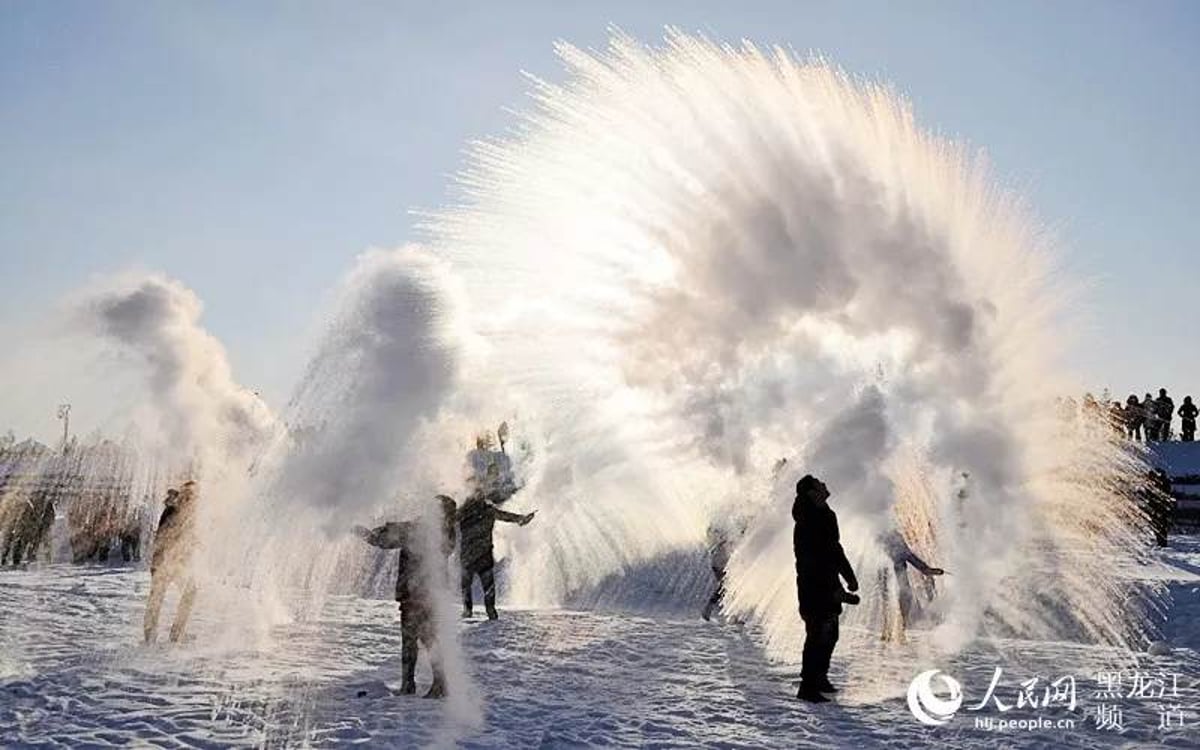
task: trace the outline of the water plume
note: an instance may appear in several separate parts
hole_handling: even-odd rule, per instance
[[[956,649],[979,634],[1003,632],[1127,643],[1139,638],[1141,592],[1111,571],[1134,559],[1145,520],[1131,506],[1131,481],[1144,467],[1106,428],[1063,434],[1050,399],[1074,386],[1059,357],[1070,334],[1072,285],[1056,273],[1053,246],[1014,195],[996,187],[981,159],[918,126],[910,105],[885,86],[853,78],[818,59],[799,60],[786,49],[724,45],[672,32],[661,47],[648,47],[618,32],[602,52],[560,45],[565,82],[533,81],[532,105],[512,135],[475,145],[455,206],[428,218],[434,249],[450,260],[469,301],[468,324],[488,346],[492,376],[544,437],[544,456],[524,492],[542,514],[514,544],[509,578],[516,597],[548,604],[680,550],[698,549],[713,514],[733,501],[757,515],[730,565],[728,610],[756,619],[773,654],[795,655],[801,642],[792,575],[790,488],[804,472],[820,475],[831,487],[852,554],[869,580],[883,558],[876,540],[913,487],[925,487],[941,565],[953,571],[941,598],[941,645]],[[969,500],[954,500],[953,481],[970,476]],[[780,457],[790,458],[781,477],[768,476]]]
[[[280,473],[287,485],[281,491],[300,504],[327,510],[338,524],[373,511],[402,487],[408,491],[416,490],[415,476],[427,471],[427,467],[411,460],[421,453],[414,439],[426,421],[438,415],[444,399],[456,386],[457,356],[452,344],[449,283],[442,264],[420,248],[410,247],[390,252],[372,251],[361,256],[340,287],[335,317],[309,365],[289,409],[289,419],[301,434]]]
[[[235,382],[224,348],[201,324],[202,305],[193,290],[161,274],[127,273],[101,278],[67,299],[54,337],[42,345],[54,358],[61,373],[84,373],[104,383],[109,404],[86,403],[92,415],[115,405],[107,427],[115,428],[117,440],[92,435],[81,439],[67,435],[54,448],[30,443],[5,451],[0,538],[55,536],[53,559],[67,557],[76,561],[106,560],[119,538],[123,558],[138,557],[140,541],[150,536],[153,519],[168,485],[187,479],[200,479],[214,500],[203,507],[209,525],[234,514],[249,465],[275,431],[274,417],[257,395]],[[126,392],[137,393],[132,406],[124,405]],[[90,384],[76,381],[85,391]],[[55,517],[66,523],[53,525]]]
[[[1146,520],[1131,501],[1140,490],[1144,461],[1102,423],[1063,426],[1052,407],[1052,396],[1075,388],[1059,357],[1070,335],[1072,284],[1055,272],[1054,249],[1016,197],[996,187],[981,159],[919,127],[910,106],[885,86],[852,78],[818,59],[800,60],[787,50],[725,45],[672,32],[658,48],[617,33],[603,52],[558,47],[567,72],[563,84],[533,80],[533,105],[510,136],[475,145],[454,205],[427,218],[430,246],[365,253],[340,287],[333,318],[287,410],[277,418],[233,378],[222,346],[200,326],[196,294],[162,275],[125,276],[88,291],[75,304],[77,327],[110,344],[146,384],[149,435],[189,472],[203,472],[202,496],[221,498],[210,518],[205,601],[228,604],[229,624],[266,629],[279,618],[318,618],[329,596],[387,578],[381,557],[347,534],[352,525],[420,517],[438,493],[464,497],[463,456],[479,427],[512,417],[521,442],[520,491],[509,503],[539,516],[518,534],[498,533],[506,600],[545,605],[591,601],[660,610],[663,601],[699,608],[708,527],[747,528],[729,564],[726,612],[751,619],[771,655],[795,658],[802,642],[794,588],[790,506],[796,481],[809,472],[828,482],[867,601],[846,619],[862,669],[872,661],[884,612],[876,573],[887,565],[878,535],[898,523],[924,557],[952,572],[932,608],[940,624],[929,639],[937,650],[958,650],[980,635],[1075,639],[1132,646],[1144,637],[1153,598],[1119,571],[1137,562]],[[434,608],[449,663],[452,720],[476,723],[481,714],[458,650],[449,585]]]
[[[373,250],[360,256],[337,290],[328,330],[318,344],[284,417],[289,433],[261,457],[250,490],[255,502],[227,532],[227,553],[219,564],[249,592],[242,597],[259,603],[258,620],[270,623],[277,617],[318,620],[331,595],[371,590],[381,596],[391,595],[396,554],[378,553],[350,534],[352,526],[392,521],[415,521],[428,517],[440,492],[460,499],[462,451],[440,452],[429,449],[444,439],[444,420],[453,421],[448,401],[459,384],[461,335],[456,331],[454,284],[442,262],[420,247],[410,246],[389,251]],[[457,625],[447,567],[435,552],[417,556],[431,568],[412,574],[432,582],[432,608],[447,674],[451,728],[480,721],[479,704],[458,646]],[[441,548],[438,538],[416,541],[430,551]],[[438,530],[438,524],[418,524],[423,531]]]
[[[274,416],[256,394],[235,382],[224,348],[199,322],[203,307],[197,295],[178,281],[157,274],[126,274],[103,280],[73,301],[73,317],[78,332],[98,338],[115,358],[135,369],[147,391],[142,403],[152,421],[144,426],[143,439],[155,448],[197,468],[224,468],[233,461],[246,466],[275,430]]]

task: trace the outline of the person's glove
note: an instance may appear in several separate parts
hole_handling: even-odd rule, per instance
[[[850,592],[855,592],[858,590],[859,586],[857,579],[852,576],[847,582],[847,587]]]
[[[944,570],[940,568],[931,568],[928,575],[935,576],[941,576],[945,574]]]
[[[532,511],[524,516],[520,522],[519,521],[519,526],[524,526],[531,522],[534,518],[536,511]]]

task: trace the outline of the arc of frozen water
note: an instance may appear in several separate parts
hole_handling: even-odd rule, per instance
[[[1129,639],[1140,621],[1124,603],[1136,592],[1109,572],[1133,554],[1139,521],[1127,496],[1141,462],[1101,431],[1062,435],[1049,400],[1071,384],[1057,357],[1069,332],[1068,283],[1056,276],[1050,243],[1012,196],[994,187],[980,161],[917,126],[909,105],[883,86],[856,80],[819,60],[799,61],[786,50],[722,45],[671,31],[661,48],[646,47],[618,32],[599,53],[559,46],[567,74],[562,85],[534,80],[533,104],[511,136],[478,144],[459,182],[460,204],[429,218],[435,249],[453,263],[503,392],[534,406],[530,419],[546,435],[545,458],[527,493],[542,510],[538,524],[514,543],[512,583],[530,601],[550,602],[675,549],[698,547],[711,516],[732,504],[755,507],[759,516],[731,564],[730,607],[758,617],[772,646],[799,643],[791,576],[790,483],[809,470],[828,480],[844,518],[849,546],[870,559],[876,533],[917,478],[934,488],[944,566],[956,571],[943,604],[957,644],[990,627],[1114,641]],[[972,478],[970,502],[951,503],[952,479],[965,472]],[[766,470],[782,455],[794,459],[772,490]]]

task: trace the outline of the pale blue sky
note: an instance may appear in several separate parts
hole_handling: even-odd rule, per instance
[[[911,98],[923,124],[987,149],[999,177],[1026,193],[1040,216],[1058,229],[1073,272],[1097,278],[1093,329],[1074,360],[1091,382],[1124,393],[1160,387],[1200,392],[1200,358],[1194,342],[1194,270],[1200,257],[1195,218],[1200,208],[1200,2],[883,3],[879,2],[547,2],[433,3],[17,2],[0,3],[0,320],[10,331],[94,274],[133,266],[164,271],[193,287],[207,304],[205,324],[227,345],[238,378],[280,405],[300,367],[317,305],[354,256],[369,246],[394,246],[414,238],[410,210],[438,206],[467,140],[503,131],[527,89],[521,69],[552,79],[560,74],[551,46],[559,38],[584,46],[603,45],[609,23],[650,41],[668,24],[733,42],[742,38],[818,51],[853,73],[886,79]],[[48,424],[60,395],[47,394]]]

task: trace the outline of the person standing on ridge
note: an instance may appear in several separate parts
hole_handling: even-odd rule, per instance
[[[829,702],[822,693],[837,691],[827,678],[831,657],[839,636],[838,623],[843,603],[857,604],[860,598],[844,591],[839,578],[844,579],[850,592],[858,591],[858,581],[842,547],[836,514],[828,505],[829,492],[825,484],[811,475],[805,475],[797,484],[792,513],[795,523],[793,543],[795,558],[799,613],[805,625],[806,635],[803,649],[801,681],[797,698],[814,703]]]
[[[1160,422],[1159,415],[1155,399],[1151,393],[1146,393],[1142,402],[1142,406],[1145,418],[1146,442],[1158,442],[1160,439]]]
[[[1181,439],[1185,442],[1192,442],[1195,440],[1197,416],[1200,416],[1200,410],[1195,405],[1191,396],[1186,396],[1183,403],[1179,408],[1178,413],[1181,419]]]
[[[1145,414],[1136,394],[1131,394],[1127,399],[1124,411],[1124,416],[1128,438],[1133,441],[1142,442],[1143,438],[1143,426],[1145,422]]]
[[[472,495],[465,500],[458,512],[460,539],[461,584],[463,604],[463,618],[470,618],[473,613],[472,589],[475,577],[479,577],[483,590],[485,609],[489,620],[497,619],[494,567],[494,527],[497,520],[524,526],[532,521],[536,511],[521,515],[505,511],[496,506],[507,499],[506,489],[496,487],[501,484],[497,477],[498,469],[494,463],[488,467],[488,475]],[[488,486],[494,488],[491,492],[487,491]]]
[[[182,638],[193,607],[197,591],[192,575],[192,560],[196,545],[195,516],[196,493],[194,480],[183,483],[181,490],[169,489],[154,539],[150,570],[151,584],[144,620],[144,638],[146,643],[152,643],[156,640],[159,615],[167,589],[173,582],[183,589],[170,632],[170,642],[177,642]]]
[[[1172,436],[1172,432],[1171,427],[1175,412],[1175,406],[1173,401],[1169,396],[1167,390],[1164,388],[1159,390],[1159,396],[1155,403],[1155,407],[1159,423],[1159,441],[1169,441]]]
[[[373,529],[357,526],[352,531],[367,543],[377,548],[400,550],[394,596],[399,606],[401,622],[401,658],[402,672],[401,693],[410,695],[416,692],[415,676],[419,647],[423,644],[429,657],[433,680],[425,698],[442,698],[446,693],[443,664],[436,634],[433,606],[436,584],[446,573],[444,566],[454,547],[456,506],[454,499],[439,494],[435,499],[437,506],[430,514],[415,521],[389,522]],[[436,542],[438,548],[432,556],[428,548]]]

